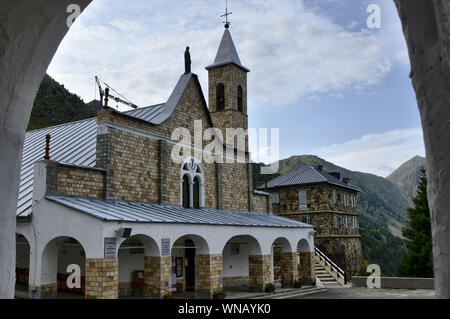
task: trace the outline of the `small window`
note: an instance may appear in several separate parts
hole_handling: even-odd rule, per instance
[[[301,216],[301,222],[308,224],[311,224],[311,221],[310,216]]]
[[[241,86],[240,85],[238,86],[237,99],[238,109],[240,112],[244,112],[243,103],[243,91]]]
[[[186,208],[190,208],[190,197],[189,190],[190,192],[189,180],[186,174],[183,177],[183,187],[182,185],[183,193],[182,197],[183,199],[183,207]]]
[[[216,90],[216,99],[217,111],[220,111],[225,109],[225,90],[224,85],[220,83],[220,84],[217,85]]]
[[[279,193],[271,193],[269,197],[269,202],[274,204],[278,204],[280,203],[279,198]]]
[[[339,227],[338,222],[338,217],[336,216],[333,217],[334,223],[334,228],[337,229]]]
[[[305,191],[300,191],[298,192],[299,198],[299,210],[307,210],[307,192]]]
[[[193,207],[197,209],[201,208],[200,207],[200,182],[198,177],[196,177],[194,178],[193,189]]]
[[[332,198],[333,204],[336,204],[337,199],[336,194],[336,190],[333,190],[332,193]]]

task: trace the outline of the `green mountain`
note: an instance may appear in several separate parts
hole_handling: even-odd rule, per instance
[[[417,187],[421,177],[421,171],[422,167],[426,167],[426,159],[420,156],[416,156],[411,159],[403,164],[396,170],[390,175],[385,179],[387,179],[398,186],[401,190],[404,195],[409,201],[416,196],[417,192]]]
[[[337,170],[341,172],[341,176],[345,176],[350,178],[352,184],[358,187],[362,190],[358,198],[360,218],[360,231],[362,238],[363,255],[365,260],[370,264],[374,263],[380,265],[383,275],[388,276],[393,276],[397,274],[397,267],[406,251],[403,240],[399,237],[402,227],[406,225],[407,219],[407,212],[406,210],[409,206],[409,202],[397,185],[382,177],[371,174],[348,170],[326,161],[316,156],[310,155],[303,155],[301,156],[293,156],[279,162],[279,173],[272,175],[261,175],[260,170],[261,164],[253,163],[253,178],[255,186],[259,186],[264,184],[264,179],[269,180],[279,175],[286,173],[295,167],[302,164],[310,164],[315,165],[322,164],[326,170],[332,171]]]
[[[37,93],[28,125],[27,130],[32,130],[60,124],[84,119],[97,116],[97,111],[89,106],[78,96],[70,92],[48,75],[46,75],[43,80]]]

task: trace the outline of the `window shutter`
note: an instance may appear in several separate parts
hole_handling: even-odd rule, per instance
[[[299,194],[299,210],[307,210],[307,192],[305,191],[299,191],[298,196]]]

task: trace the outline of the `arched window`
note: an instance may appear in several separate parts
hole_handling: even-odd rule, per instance
[[[182,204],[184,208],[190,208],[190,186],[189,179],[187,175],[184,175],[182,181]]]
[[[225,106],[225,89],[223,84],[221,83],[217,85],[216,90],[216,101],[217,111],[219,111],[224,110]]]
[[[197,175],[194,179],[193,186],[193,207],[197,209],[200,208],[200,181],[198,176]]]
[[[237,101],[238,109],[240,112],[244,112],[243,103],[243,91],[241,86],[239,84],[238,88],[237,97]]]
[[[180,187],[181,193],[180,199],[181,203],[184,208],[201,208],[205,206],[204,191],[204,179],[203,170],[200,164],[195,162],[193,158],[189,157],[183,161],[181,168],[180,174],[181,178],[181,183]]]

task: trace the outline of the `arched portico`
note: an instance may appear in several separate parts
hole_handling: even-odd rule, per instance
[[[75,239],[71,237],[56,237],[47,243],[42,253],[41,260],[40,293],[40,298],[57,298],[57,291],[64,291],[64,293],[78,294],[80,297],[84,296],[85,288],[85,278],[86,258],[84,247]]]
[[[207,241],[202,236],[190,234],[181,236],[173,243],[171,252],[172,258],[171,262],[174,266],[172,280],[174,290],[178,293],[195,293],[195,298],[211,298],[213,291],[220,288],[219,278],[222,272],[221,266],[222,260],[222,255],[211,255]]]
[[[235,236],[228,240],[224,246],[222,253],[223,259],[223,282],[225,288],[243,289],[247,289],[251,291],[264,291],[265,285],[273,281],[272,274],[272,254],[263,255],[263,250],[259,240],[251,235],[244,234]]]
[[[274,275],[276,270],[277,272],[277,276],[273,276],[281,283],[281,287],[284,288],[293,287],[298,278],[298,262],[297,253],[292,247],[288,239],[284,237],[280,237],[275,240],[273,244],[273,253]]]
[[[156,296],[160,297],[161,293],[161,284],[159,279],[161,275],[160,267],[158,267],[160,263],[160,250],[158,245],[154,239],[146,235],[135,235],[127,239],[123,239],[119,246],[117,254],[118,258],[118,281],[119,297],[138,296]]]

